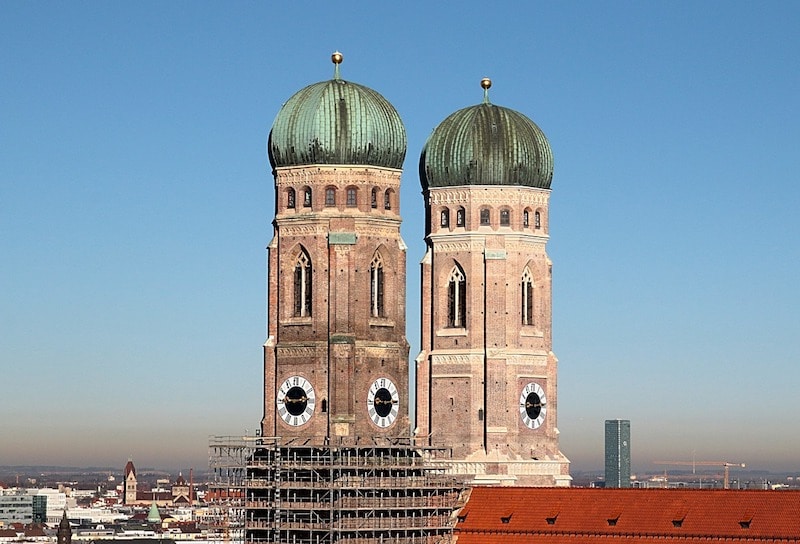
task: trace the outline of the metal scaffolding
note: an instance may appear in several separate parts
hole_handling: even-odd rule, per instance
[[[410,543],[427,544],[449,540],[455,520],[454,515],[465,488],[456,479],[445,474],[449,453],[446,449],[415,446],[412,440],[377,438],[368,441],[349,439],[315,441],[298,439],[285,443],[276,438],[260,438],[247,461],[245,484],[245,543],[318,544],[371,544]]]
[[[245,491],[248,465],[258,447],[258,437],[240,436],[210,436],[209,441],[209,468],[212,473],[212,480],[209,484],[206,502],[208,506],[207,519],[209,530],[223,542],[242,543],[245,536]]]

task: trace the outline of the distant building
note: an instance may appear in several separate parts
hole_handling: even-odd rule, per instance
[[[617,420],[605,420],[605,487],[610,488],[625,488],[631,486],[630,420],[615,419]]]
[[[13,523],[30,524],[34,522],[34,496],[29,494],[23,489],[17,489],[0,489],[0,526],[8,526]]]

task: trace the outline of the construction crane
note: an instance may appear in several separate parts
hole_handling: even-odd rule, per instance
[[[745,468],[745,463],[732,463],[724,461],[697,461],[694,460],[690,461],[654,461],[654,464],[664,465],[685,466],[692,465],[692,473],[695,474],[695,466],[712,466],[723,467],[724,472],[723,489],[730,489],[730,483],[729,472],[731,467],[738,468]]]

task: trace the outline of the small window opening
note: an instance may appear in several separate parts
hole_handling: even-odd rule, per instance
[[[509,226],[510,224],[510,211],[506,209],[502,209],[500,213],[500,222],[501,226]]]
[[[524,228],[528,228],[529,226],[529,211],[527,210],[526,209],[523,213],[523,226]]]
[[[287,208],[294,209],[296,205],[295,201],[296,197],[295,191],[293,188],[289,188],[287,194]]]
[[[539,211],[536,211],[534,215],[534,223],[535,229],[540,229],[541,227],[541,215]]]
[[[304,191],[303,200],[303,206],[306,207],[311,207],[312,203],[312,192],[310,188],[306,188]]]
[[[346,205],[349,207],[357,207],[357,188],[347,188],[346,195]]]
[[[384,209],[389,210],[391,209],[391,191],[387,190],[384,195]]]
[[[336,204],[335,200],[336,192],[335,188],[326,188],[325,193],[325,206],[330,207]]]
[[[377,208],[377,188],[373,188],[371,194],[371,206],[373,209]]]
[[[446,208],[441,211],[440,218],[440,223],[441,227],[445,227],[443,228],[449,227],[449,210]]]
[[[485,208],[484,208],[480,210],[480,224],[484,226],[486,225],[490,225],[490,213],[489,209]]]
[[[459,208],[456,213],[456,226],[459,227],[464,227],[465,225],[465,211],[463,208]]]

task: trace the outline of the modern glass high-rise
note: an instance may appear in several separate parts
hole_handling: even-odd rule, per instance
[[[630,487],[631,483],[630,424],[629,420],[614,419],[605,421],[605,486],[611,488],[623,488]]]

